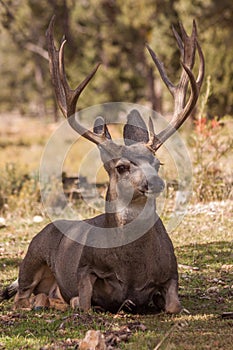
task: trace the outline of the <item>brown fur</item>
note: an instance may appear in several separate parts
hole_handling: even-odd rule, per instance
[[[42,304],[49,305],[49,298],[58,298],[75,307],[87,310],[93,305],[113,312],[117,311],[126,300],[131,300],[134,305],[133,311],[142,312],[150,310],[150,305],[154,305],[153,310],[164,309],[168,312],[175,313],[180,311],[180,304],[177,293],[178,287],[178,281],[177,264],[172,243],[161,221],[157,215],[154,196],[163,190],[163,182],[158,175],[158,161],[144,143],[138,143],[136,139],[133,144],[126,146],[120,146],[117,150],[117,158],[108,160],[104,165],[110,176],[110,181],[106,204],[106,213],[84,221],[70,221],[62,220],[50,224],[34,237],[29,246],[28,251],[20,267],[19,276],[19,285],[15,301],[15,307],[30,307],[30,298],[32,294],[39,295],[43,294],[48,296],[48,300],[43,299]],[[135,122],[142,117],[134,111],[129,116],[128,120],[134,115]],[[125,171],[119,172],[118,168],[119,164],[127,166]],[[115,245],[111,243],[115,240],[122,239],[122,245]],[[106,151],[101,149],[101,156],[104,162],[106,155]],[[127,192],[130,187],[132,192],[130,201],[126,204],[129,197]],[[147,209],[139,221],[139,218],[146,205]],[[102,235],[101,228],[105,228],[106,236]],[[130,126],[129,121],[126,127],[129,133]],[[126,229],[128,224],[132,224],[132,228]],[[108,243],[114,245],[108,249]],[[144,230],[147,224],[149,229]]]

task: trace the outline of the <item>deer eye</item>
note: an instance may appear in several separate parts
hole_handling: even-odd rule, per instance
[[[129,170],[129,167],[123,164],[119,165],[116,167],[117,171],[119,174],[123,174],[125,172]]]

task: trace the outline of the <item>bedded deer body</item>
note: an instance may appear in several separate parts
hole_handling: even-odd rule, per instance
[[[54,284],[58,285],[61,295],[68,304],[72,298],[79,297],[79,306],[86,311],[93,304],[101,307],[106,310],[117,311],[126,300],[130,300],[134,304],[137,311],[146,310],[153,301],[156,307],[158,295],[162,295],[168,312],[179,312],[180,306],[177,294],[178,282],[177,265],[172,244],[166,231],[156,212],[154,196],[163,190],[164,184],[158,175],[159,162],[150,151],[142,144],[134,144],[130,146],[118,146],[121,157],[109,160],[106,168],[110,174],[110,182],[105,214],[83,221],[58,221],[50,224],[46,227],[32,240],[27,253],[20,268],[19,279],[19,290],[16,300],[18,305],[33,293],[44,293],[52,295],[54,290]],[[136,111],[132,111],[129,116],[140,118]],[[142,218],[138,220],[138,216],[146,208]],[[111,248],[97,248],[112,245],[118,245]],[[132,190],[129,196],[125,187]],[[120,198],[116,199],[118,192]],[[111,229],[109,234],[107,228]],[[161,296],[159,300],[161,305]]]
[[[129,299],[135,311],[139,312],[149,310],[151,305],[158,309],[164,309],[170,313],[178,313],[181,308],[178,296],[178,279],[177,264],[172,243],[163,224],[157,214],[155,198],[164,188],[164,184],[158,174],[160,164],[154,153],[180,126],[192,111],[196,103],[204,74],[204,61],[201,49],[197,41],[196,28],[194,23],[192,34],[189,38],[181,25],[182,38],[174,31],[181,53],[183,70],[179,84],[175,86],[169,81],[162,66],[153,51],[149,48],[150,53],[160,72],[161,76],[175,99],[175,111],[174,116],[167,128],[156,135],[154,131],[151,118],[148,129],[138,111],[134,110],[130,112],[124,130],[124,145],[119,145],[114,142],[103,119],[99,117],[95,123],[93,132],[84,128],[73,116],[79,95],[97,70],[98,65],[75,90],[71,90],[66,80],[63,55],[65,40],[57,51],[53,39],[54,18],[50,24],[47,34],[51,73],[58,104],[72,127],[80,134],[97,145],[105,168],[109,176],[109,185],[106,197],[106,209],[104,214],[84,221],[72,221],[62,220],[50,224],[34,237],[29,246],[28,251],[20,267],[18,283],[11,286],[2,293],[2,299],[17,292],[15,299],[16,307],[28,306],[31,294],[44,293],[50,297],[60,295],[67,302],[84,310],[88,310],[93,305],[115,312]],[[200,66],[197,80],[196,81],[191,70],[193,66],[196,47],[200,58]],[[190,83],[191,92],[189,100],[185,101],[186,92],[188,83]]]
[[[77,306],[84,310],[88,310],[93,304],[115,313],[126,300],[130,300],[134,305],[133,310],[139,312],[150,310],[149,304],[153,302],[157,310],[165,307],[165,300],[162,305],[160,294],[166,301],[166,312],[180,312],[180,305],[177,294],[178,283],[177,266],[172,245],[161,222],[158,222],[156,226],[140,238],[132,243],[119,247],[104,249],[81,245],[69,239],[52,224],[51,224],[34,238],[20,269],[19,280],[19,289],[16,299],[17,306],[23,305],[25,308],[25,300],[33,293],[45,293],[53,298],[54,282],[58,285],[62,297],[68,304],[75,297],[79,298]],[[62,221],[63,229],[70,230],[80,229],[77,222]],[[102,221],[104,218],[95,218]],[[92,225],[96,223],[88,221]]]

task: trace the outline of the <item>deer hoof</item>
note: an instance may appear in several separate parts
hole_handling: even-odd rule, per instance
[[[180,313],[182,309],[181,305],[179,301],[172,303],[167,306],[166,307],[165,309],[166,313],[172,314],[176,314]]]
[[[41,294],[36,295],[33,301],[33,305],[32,306],[34,310],[40,310],[44,309],[49,308],[50,304],[49,305],[49,300],[48,296],[44,293],[39,293]]]
[[[13,310],[27,310],[27,311],[31,310],[31,303],[29,298],[24,298],[20,299],[18,296],[18,295],[17,293],[14,301]]]
[[[80,308],[80,301],[79,297],[73,297],[70,301],[70,305],[72,309]]]

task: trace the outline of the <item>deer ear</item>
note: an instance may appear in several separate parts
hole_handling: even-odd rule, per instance
[[[147,127],[139,112],[137,110],[133,110],[128,114],[127,119],[127,123],[124,127],[123,135],[124,139],[125,145],[129,146],[129,145],[140,142],[147,143],[149,140],[149,136],[148,132]]]
[[[102,117],[97,117],[94,124],[93,130],[95,134],[104,135],[110,141],[112,140],[111,136],[107,127],[105,121]],[[115,158],[112,154],[108,154],[108,153],[105,148],[101,148],[101,144],[99,144],[98,147],[100,152],[100,156],[105,168],[108,173],[110,173],[111,169],[111,160]],[[115,146],[114,142],[111,142],[111,150],[113,151]]]
[[[112,139],[108,129],[103,118],[101,117],[97,117],[95,121],[93,129],[94,133],[99,134],[103,134],[104,132],[104,136],[108,139],[110,140]]]

